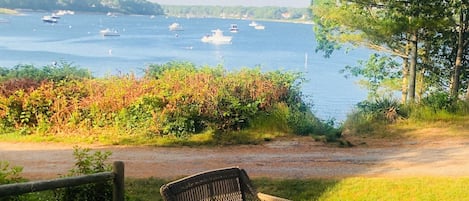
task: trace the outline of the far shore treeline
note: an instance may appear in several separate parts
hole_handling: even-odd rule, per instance
[[[314,116],[309,104],[305,102],[300,90],[302,79],[301,74],[280,71],[262,72],[258,69],[245,69],[229,72],[221,67],[196,67],[193,63],[181,62],[171,62],[164,64],[150,65],[142,78],[132,74],[95,78],[86,70],[66,63],[38,68],[31,65],[19,65],[12,68],[0,68],[0,126],[3,133],[15,133],[25,135],[68,137],[73,136],[90,137],[98,142],[100,138],[108,138],[107,143],[118,144],[124,141],[141,140],[142,143],[160,138],[178,141],[203,136],[208,137],[200,143],[215,143],[218,139],[227,142],[231,135],[242,134],[244,130],[255,131],[256,135],[246,135],[244,140],[251,142],[256,138],[264,140],[277,136],[293,134],[304,135],[316,134],[325,135],[334,135],[332,125],[323,122]]]
[[[82,0],[78,1],[70,0],[7,0],[0,0],[0,8],[5,8],[15,10],[20,9],[40,11],[72,10],[81,12],[120,13],[125,14],[148,15],[163,15],[181,17],[204,17],[250,19],[281,20],[310,21],[311,17],[311,11],[307,8],[267,7],[253,7],[233,6],[229,7],[221,6],[184,6],[162,5],[144,0],[128,0],[124,1],[116,0]],[[11,13],[6,10],[0,10],[0,13]]]
[[[149,2],[145,0],[128,0],[124,1],[114,0],[78,0],[80,1],[72,0],[5,0],[0,0],[0,8],[17,9],[39,10],[48,11],[65,10],[69,10],[87,12],[117,12],[125,14],[157,15],[163,15],[163,10],[159,4]]]

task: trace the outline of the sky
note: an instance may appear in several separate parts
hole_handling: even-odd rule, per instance
[[[292,7],[301,8],[305,8],[309,7],[311,0],[148,0],[152,2],[155,2],[162,5],[209,5],[232,6],[247,6],[251,7],[252,6],[256,7],[267,6]]]

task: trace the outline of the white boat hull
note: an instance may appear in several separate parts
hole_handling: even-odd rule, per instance
[[[213,34],[202,37],[201,41],[205,43],[222,44],[230,44],[232,40],[232,37],[230,36],[224,36],[222,31],[219,29],[215,30],[212,30],[212,33]]]

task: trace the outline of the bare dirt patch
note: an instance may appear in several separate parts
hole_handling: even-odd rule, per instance
[[[223,147],[197,148],[184,147],[174,148],[149,147],[107,146],[85,145],[93,150],[112,151],[111,161],[117,160],[124,161],[126,177],[142,178],[154,177],[171,179],[210,169],[231,166],[238,166],[246,169],[250,177],[291,178],[343,178],[353,176],[376,177],[438,176],[469,176],[469,139],[453,138],[448,139],[380,140],[369,140],[356,146],[348,148],[341,148],[314,141],[308,137],[286,139],[269,142],[261,145],[244,145]],[[0,142],[0,160],[8,161],[11,165],[24,167],[22,176],[33,179],[55,178],[66,173],[74,165],[73,150],[73,145],[41,143],[10,143]]]

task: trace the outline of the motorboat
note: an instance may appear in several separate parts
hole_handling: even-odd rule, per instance
[[[239,31],[238,26],[237,24],[231,24],[230,27],[230,32],[235,33],[237,33]]]
[[[57,20],[61,18],[60,16],[55,14],[54,12],[50,17],[54,19],[58,19]]]
[[[43,22],[48,23],[57,23],[58,21],[57,19],[51,16],[43,16],[42,19]]]
[[[169,27],[168,27],[170,31],[182,31],[183,29],[183,27],[178,23],[171,23],[173,24],[169,25]]]
[[[258,25],[255,21],[251,21],[251,24],[250,22],[249,26],[254,27]]]
[[[106,15],[110,17],[117,17],[117,14],[116,13],[108,12]]]
[[[201,41],[205,43],[222,44],[230,44],[232,40],[232,37],[230,36],[223,36],[223,31],[219,30],[221,29],[211,30],[211,35],[207,35],[202,38]]]
[[[108,28],[106,29],[100,30],[100,34],[103,36],[120,36],[119,32],[116,30],[112,30]]]
[[[265,28],[265,26],[263,25],[257,24],[257,25],[253,27],[257,30],[264,30]]]
[[[75,13],[74,11],[68,10],[60,10],[56,12],[55,15],[59,16],[68,15],[74,15]]]

